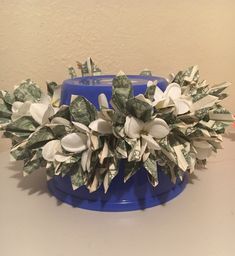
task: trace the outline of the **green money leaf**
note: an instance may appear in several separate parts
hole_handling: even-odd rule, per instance
[[[28,150],[27,150],[25,146],[26,146],[27,141],[24,141],[14,146],[11,150],[11,155],[17,160],[24,160],[30,157],[31,152]]]
[[[149,180],[153,186],[157,186],[158,182],[158,181],[157,164],[156,159],[151,153],[149,157],[144,163],[144,167],[147,171],[151,177],[150,178]]]
[[[154,100],[154,96],[156,88],[156,84],[154,84],[148,87],[147,88],[145,94],[145,96],[146,98],[152,100],[150,101]]]
[[[182,87],[185,86],[192,84],[194,84],[198,83],[199,79],[199,71],[197,66],[192,66],[190,67],[184,71],[179,71],[174,78],[172,82],[175,82],[182,86]]]
[[[74,100],[69,107],[70,113],[74,121],[80,122],[81,123],[87,126],[93,121],[95,120],[97,115],[97,111],[95,107],[87,100],[83,97],[81,96],[77,96]]]
[[[125,161],[124,172],[124,182],[126,182],[141,168],[142,164],[139,160],[139,162],[131,162]]]
[[[68,66],[68,70],[70,78],[73,79],[77,77],[76,71],[75,71],[74,67],[70,66],[69,68]]]
[[[88,76],[97,76],[101,75],[101,71],[102,72],[100,68],[96,65],[90,57],[83,63],[83,64],[79,62],[77,62],[77,65],[78,67],[81,71],[83,77]]]
[[[108,161],[108,169],[105,175],[103,183],[104,187],[104,190],[106,194],[107,192],[112,180],[115,178],[118,173],[118,166],[117,162],[115,158],[109,158]]]
[[[219,97],[219,96],[221,93],[222,92],[232,83],[227,82],[223,82],[223,83],[216,85],[212,86],[209,90],[208,93],[211,95]]]
[[[131,82],[125,74],[121,71],[120,72],[117,76],[116,75],[113,79],[112,83],[114,91],[117,89],[123,88],[132,89],[132,85]]]
[[[56,125],[50,126],[50,128],[52,132],[53,133],[55,138],[60,138],[66,135],[67,131],[65,126],[60,124]]]
[[[113,108],[121,113],[125,114],[126,110],[126,104],[127,100],[133,97],[133,91],[131,82],[124,73],[119,73],[113,80],[112,98],[111,101]]]
[[[217,105],[217,107],[209,111],[209,117],[211,120],[222,121],[233,122],[234,120],[234,118],[232,114],[227,110],[221,106]]]
[[[15,141],[15,142],[19,143],[28,138],[32,132],[16,131],[5,131],[4,134],[5,137]]]
[[[34,82],[29,79],[26,79],[28,80],[22,82],[14,91],[14,96],[16,101],[22,101],[20,102],[30,101],[35,102],[39,101],[42,95],[42,91],[40,89]]]
[[[51,117],[50,116],[50,120],[51,120],[56,117],[61,117],[69,121],[71,121],[70,111],[69,106],[65,105],[62,105],[56,113],[56,114]]]
[[[12,95],[6,91],[2,91],[4,90],[0,91],[0,99],[2,99],[7,106],[10,111],[11,109],[11,107],[15,100],[14,95]]]
[[[32,117],[26,116],[24,116],[12,122],[7,125],[5,129],[7,131],[14,131],[12,132],[21,131],[31,132],[35,131],[38,126],[38,125],[34,120]]]
[[[6,126],[12,121],[10,119],[6,118],[4,118],[0,117],[0,130],[4,130],[5,129],[5,125]]]
[[[111,104],[115,111],[117,111],[121,113],[126,114],[126,106],[127,98],[125,96],[116,94],[113,94],[111,101]]]
[[[145,122],[150,120],[152,116],[153,111],[153,107],[146,102],[143,101],[135,98],[132,98],[127,101],[126,107],[129,114]]]
[[[118,139],[116,143],[116,145],[115,149],[117,154],[119,158],[127,158],[128,156],[126,142],[122,139]]]
[[[0,117],[3,118],[9,118],[10,120],[12,113],[7,107],[5,104],[0,104]]]
[[[36,151],[33,155],[31,159],[27,160],[25,160],[23,170],[25,175],[26,174],[30,174],[41,167],[45,167],[46,166],[46,162],[43,158],[42,156],[41,149],[40,150],[36,150]]]
[[[81,167],[79,167],[76,172],[75,171],[72,175],[71,173],[71,180],[72,186],[74,190],[77,189],[82,186],[85,185],[85,181],[83,172]]]
[[[26,147],[31,149],[33,148],[37,148],[41,147],[49,141],[53,139],[55,139],[55,137],[52,132],[50,128],[46,127],[43,127],[33,133],[32,134],[28,140]]]
[[[58,84],[56,82],[52,81],[46,83],[47,85],[47,91],[49,96],[52,97],[54,93],[54,91],[58,86]]]

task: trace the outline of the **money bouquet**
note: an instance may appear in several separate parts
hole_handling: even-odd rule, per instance
[[[143,94],[134,95],[132,83],[123,72],[119,72],[112,80],[112,96],[110,102],[103,92],[98,97],[99,106],[98,110],[86,97],[78,95],[74,97],[70,105],[60,105],[60,92],[61,86],[54,82],[47,82],[47,93],[45,93],[32,80],[25,80],[15,87],[12,93],[5,91],[0,91],[0,126],[4,136],[12,140],[12,147],[10,153],[15,160],[24,160],[23,174],[27,175],[42,167],[46,168],[48,177],[52,178],[56,176],[70,177],[72,188],[76,190],[81,187],[86,187],[91,193],[103,187],[105,194],[109,189],[110,185],[119,171],[120,163],[124,162],[123,183],[127,182],[143,167],[150,183],[153,187],[157,187],[159,182],[159,169],[169,176],[173,184],[178,178],[182,180],[186,173],[192,173],[197,165],[205,165],[208,157],[214,152],[221,148],[222,136],[226,127],[234,120],[232,114],[222,106],[221,102],[227,95],[224,91],[230,83],[227,82],[211,86],[204,80],[199,80],[199,72],[196,65],[183,71],[170,75],[165,91],[159,90],[158,81],[149,81]],[[91,60],[79,65],[83,76],[101,75],[101,71]],[[75,68],[68,68],[72,79],[76,79]],[[140,75],[150,77],[152,72],[145,70]]]

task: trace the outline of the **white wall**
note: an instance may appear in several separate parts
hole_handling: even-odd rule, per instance
[[[0,89],[8,89],[21,80],[29,77],[44,86],[44,80],[55,80],[59,82],[67,77],[66,66],[73,64],[77,60],[85,60],[89,55],[100,65],[105,73],[116,73],[121,69],[130,74],[134,74],[147,67],[153,70],[155,74],[165,75],[193,64],[199,64],[202,77],[213,83],[228,80],[235,84],[235,49],[235,1],[231,0],[179,1],[174,0],[162,1],[153,0],[145,1],[130,0],[126,1],[106,0],[101,1],[89,0],[84,1],[58,0],[0,0]],[[235,112],[235,91],[231,86],[229,91],[231,95],[224,105]]]

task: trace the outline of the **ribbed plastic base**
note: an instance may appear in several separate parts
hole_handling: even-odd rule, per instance
[[[69,177],[65,177],[63,178],[59,176],[55,177],[48,182],[48,186],[51,193],[58,199],[75,207],[77,207],[90,210],[116,212],[122,211],[143,210],[158,205],[163,204],[172,199],[182,192],[187,183],[188,175],[186,174],[183,180],[177,180],[176,184],[171,183],[170,178],[160,170],[158,171],[159,177],[159,183],[157,187],[152,187],[147,178],[146,171],[141,168],[128,182],[124,183],[122,169],[112,182],[108,192],[105,194],[102,186],[96,192],[90,193],[85,186],[73,191]]]

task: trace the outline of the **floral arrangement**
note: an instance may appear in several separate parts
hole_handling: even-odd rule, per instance
[[[24,160],[24,174],[29,174],[41,167],[46,167],[48,178],[57,175],[69,175],[74,190],[84,185],[92,192],[95,191],[103,184],[106,193],[112,180],[118,173],[120,161],[125,161],[124,182],[134,175],[143,165],[146,170],[150,183],[156,187],[158,183],[158,165],[163,167],[164,172],[170,175],[172,182],[176,182],[177,178],[183,178],[185,172],[193,172],[196,164],[205,165],[208,157],[214,152],[221,148],[222,136],[226,127],[234,120],[232,114],[222,106],[221,102],[227,95],[224,91],[229,84],[227,82],[210,87],[205,80],[200,81],[198,68],[194,66],[169,77],[169,84],[163,93],[158,87],[158,81],[148,81],[146,93],[134,96],[131,82],[122,71],[114,78],[112,84],[112,98],[110,104],[104,94],[99,95],[99,106],[98,110],[85,98],[78,95],[69,106],[63,105],[59,107],[60,86],[53,82],[47,82],[48,93],[46,94],[31,80],[24,81],[14,88],[13,94],[6,91],[0,91],[0,126],[4,136],[12,140],[11,154],[15,160]],[[94,70],[100,75],[101,70],[90,61],[90,65],[77,63],[83,75],[92,75]],[[77,77],[74,68],[69,68],[69,72],[72,78]]]

